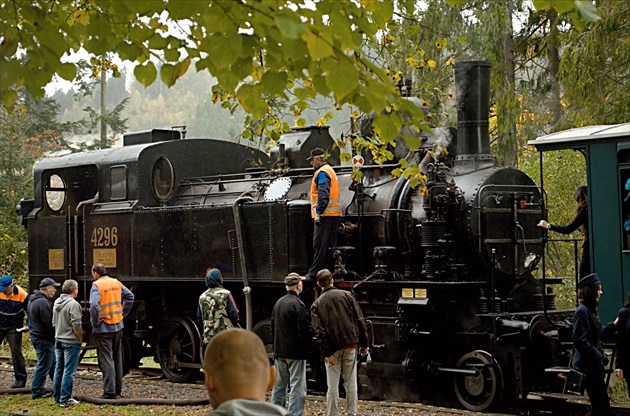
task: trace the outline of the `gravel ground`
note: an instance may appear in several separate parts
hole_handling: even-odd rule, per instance
[[[208,398],[203,384],[176,384],[150,378],[140,375],[131,374],[124,377],[123,398],[128,399],[136,399],[140,398],[149,399],[155,398],[172,400],[192,399],[196,400]],[[380,402],[360,401],[359,408],[359,415],[381,416],[402,415],[451,416],[465,414],[471,415],[476,413],[470,413],[459,411],[446,412],[438,409],[419,409],[413,405],[384,403]],[[102,379],[100,373],[88,370],[82,370],[77,373],[74,386],[74,393],[77,397],[82,395],[95,397],[102,394]],[[156,414],[183,415],[206,415],[211,408],[209,404],[194,406],[159,406]],[[317,396],[308,396],[304,416],[325,416],[325,398]],[[5,364],[0,364],[0,390],[8,389],[13,381],[12,366]],[[109,406],[109,414],[117,414],[118,406]],[[32,378],[33,368],[28,368],[29,374],[28,386]],[[50,380],[47,380],[47,387],[52,387]],[[0,394],[0,404],[4,397]],[[53,399],[41,399],[52,401]],[[344,406],[342,399],[342,411]]]

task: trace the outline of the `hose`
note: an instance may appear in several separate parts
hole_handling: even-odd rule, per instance
[[[104,399],[97,397],[86,395],[81,395],[73,394],[73,397],[79,401],[89,403],[100,405],[108,404],[109,405],[129,405],[133,404],[140,405],[163,405],[186,406],[208,405],[210,403],[208,398],[200,399],[168,399],[146,398],[130,398],[108,399]],[[0,391],[0,395],[7,394],[32,394],[31,388],[25,387],[24,388],[6,389]],[[46,392],[52,392],[52,388],[46,388]]]

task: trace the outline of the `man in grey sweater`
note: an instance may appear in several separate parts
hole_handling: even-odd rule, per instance
[[[55,340],[56,364],[53,385],[53,396],[56,403],[60,403],[62,407],[70,407],[80,403],[72,397],[73,382],[79,361],[83,333],[82,326],[81,306],[75,299],[78,294],[78,284],[75,280],[69,279],[64,282],[61,295],[55,302],[53,308],[53,325],[55,329]]]

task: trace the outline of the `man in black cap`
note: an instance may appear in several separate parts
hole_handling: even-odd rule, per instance
[[[315,224],[314,231],[313,246],[314,252],[313,261],[307,273],[307,277],[314,280],[319,270],[325,268],[329,248],[334,248],[337,243],[337,230],[339,218],[341,214],[339,183],[335,172],[331,166],[324,160],[325,152],[322,148],[315,148],[310,153],[309,161],[315,170],[310,190],[311,214]]]
[[[48,276],[40,282],[39,289],[36,289],[30,299],[28,306],[28,313],[30,328],[30,339],[35,350],[37,358],[37,362],[31,386],[32,394],[32,399],[51,397],[52,393],[46,393],[45,387],[46,375],[49,375],[52,381],[54,374],[55,363],[54,340],[54,330],[52,320],[52,298],[56,295],[57,288],[61,285]]]
[[[271,402],[284,408],[286,402],[287,388],[291,390],[288,409],[288,414],[292,416],[301,416],[305,408],[306,390],[306,362],[311,349],[313,334],[310,315],[306,306],[299,296],[303,289],[303,282],[305,278],[295,273],[290,273],[284,278],[287,294],[278,300],[273,308],[271,320],[271,332],[274,348],[274,365],[276,369],[276,381],[272,391]]]
[[[591,411],[588,415],[597,416],[607,416],[612,415],[607,389],[604,370],[606,358],[600,340],[602,328],[597,312],[600,297],[603,293],[600,279],[596,273],[592,273],[581,279],[578,283],[578,295],[582,300],[580,304],[576,309],[573,319],[573,342],[574,346],[573,367],[578,371],[585,374],[583,384],[591,403]]]

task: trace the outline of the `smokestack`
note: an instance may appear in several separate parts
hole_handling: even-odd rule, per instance
[[[486,61],[471,61],[467,62],[457,62],[454,66],[454,75],[458,124],[457,141],[457,158],[470,159],[470,155],[490,155],[489,126],[489,99],[491,62]]]

